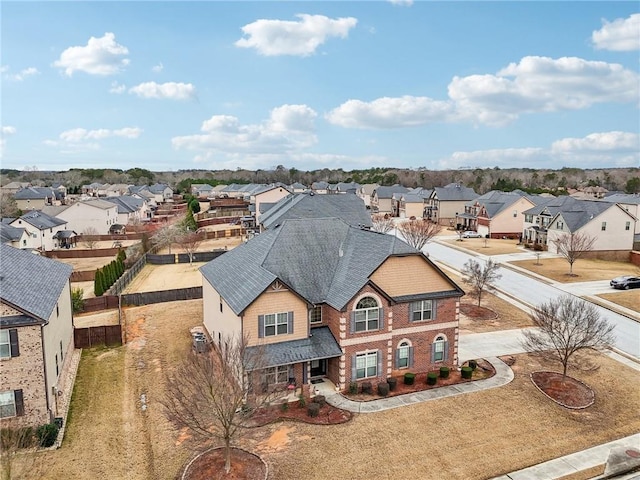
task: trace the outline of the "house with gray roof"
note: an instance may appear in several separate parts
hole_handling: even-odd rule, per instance
[[[392,197],[395,204],[397,201],[397,210],[400,218],[423,218],[425,202],[431,194],[432,190],[419,187],[418,188],[412,189],[405,193],[397,193]]]
[[[464,293],[451,279],[424,255],[396,237],[352,226],[337,218],[315,218],[311,219],[288,219],[201,267],[203,279],[203,301],[204,325],[213,342],[220,343],[231,337],[247,336],[251,348],[262,349],[267,360],[266,369],[259,372],[262,386],[290,385],[307,391],[315,378],[327,378],[343,391],[352,382],[376,382],[409,371],[419,373],[436,369],[442,365],[456,366],[458,361],[457,348],[459,300]]]
[[[0,360],[2,364],[0,371],[0,426],[37,426],[51,422],[62,413],[58,409],[64,402],[64,383],[74,348],[73,341],[73,324],[70,285],[72,266],[0,243],[0,300],[2,307],[0,318]]]
[[[314,193],[319,194],[327,194],[331,185],[328,182],[324,181],[318,181],[316,182],[312,182],[311,187],[311,189]]]
[[[392,186],[380,186],[375,189],[371,197],[371,208],[374,213],[387,214],[394,216],[399,216],[398,203],[394,205],[393,198],[394,194],[399,194],[408,193],[409,189],[401,185],[396,184]]]
[[[43,212],[62,220],[67,223],[67,229],[80,233],[91,232],[95,235],[101,235],[108,234],[112,225],[118,223],[118,206],[105,198],[93,198],[86,200],[76,202],[72,204],[59,207],[47,207],[42,209]]]
[[[31,211],[12,221],[9,225],[16,228],[20,228],[24,229],[27,235],[27,241],[26,245],[22,245],[21,248],[44,251],[50,251],[60,247],[60,243],[55,237],[59,231],[67,230],[67,222],[59,218],[48,215],[41,211]]]
[[[29,187],[19,190],[13,195],[16,202],[17,208],[23,211],[34,210],[38,210],[48,205],[54,205],[56,202],[56,192],[50,187]]]
[[[429,219],[444,226],[455,226],[456,220],[456,216],[460,213],[464,212],[464,208],[466,203],[478,197],[478,194],[471,188],[465,187],[458,183],[453,183],[443,187],[435,187],[427,201],[425,207],[425,218]]]
[[[265,213],[260,217],[260,224],[261,230],[273,228],[288,219],[299,218],[339,218],[349,225],[370,229],[372,225],[371,217],[367,211],[362,200],[354,195],[319,195],[312,193],[307,193],[290,195],[277,202]]]
[[[618,204],[635,217],[640,219],[640,194],[632,194],[616,193],[604,197],[601,201]],[[640,221],[635,223],[635,234],[640,236]]]
[[[363,201],[367,209],[371,209],[371,197],[376,188],[380,186],[377,184],[365,184],[360,186],[360,187],[356,193]]]
[[[115,204],[117,208],[117,223],[121,225],[134,224],[140,222],[150,221],[153,216],[153,212],[146,199],[130,195],[123,195],[121,196],[107,197],[102,200]]]
[[[3,222],[4,223],[0,223],[0,242],[11,246],[17,248],[26,248],[28,240],[28,235],[24,228],[17,228]]]

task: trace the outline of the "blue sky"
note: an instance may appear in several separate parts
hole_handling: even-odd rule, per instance
[[[640,9],[637,2],[440,2],[382,1],[346,2],[149,2],[1,2],[2,40],[1,167],[58,170],[73,168],[145,168],[155,171],[187,169],[268,169],[279,165],[301,169],[391,167],[441,169],[472,167],[588,168],[640,166]]]

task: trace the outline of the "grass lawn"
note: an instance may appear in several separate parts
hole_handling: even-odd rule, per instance
[[[638,290],[629,290],[614,293],[610,293],[597,295],[597,297],[600,297],[606,300],[617,304],[637,312],[640,312],[640,303],[639,299],[640,295]]]
[[[626,262],[619,262],[591,259],[578,259],[573,266],[573,273],[577,276],[569,276],[569,265],[567,261],[561,258],[544,258],[540,260],[540,265],[536,265],[537,259],[508,262],[514,265],[562,283],[575,282],[581,282],[601,280],[609,280],[615,277],[625,275],[633,275],[638,273],[638,267],[632,263]]]
[[[443,243],[449,244],[455,247],[463,248],[474,252],[489,256],[503,254],[519,253],[528,252],[520,245],[518,245],[518,240],[498,239],[468,238],[463,239],[460,242],[457,238],[444,240]]]

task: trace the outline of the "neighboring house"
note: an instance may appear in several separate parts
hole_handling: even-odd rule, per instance
[[[313,182],[311,185],[311,189],[314,193],[319,194],[327,194],[329,190],[330,185],[328,182],[324,181],[319,181],[317,182]]]
[[[101,198],[97,198],[78,202],[64,207],[57,207],[46,209],[42,211],[63,220],[67,223],[67,229],[80,233],[85,233],[91,231],[96,235],[105,235],[109,233],[110,227],[118,222],[118,206],[111,202]]]
[[[104,185],[98,182],[94,182],[86,185],[82,185],[81,189],[81,193],[85,195],[93,197],[97,197],[98,195],[98,191],[100,190],[104,190]]]
[[[401,218],[422,218],[423,216],[425,202],[431,193],[431,190],[419,190],[410,192],[393,195],[398,198],[398,216]]]
[[[339,218],[349,225],[362,228],[371,228],[372,224],[371,217],[366,209],[362,200],[355,195],[318,195],[313,193],[293,194],[281,200],[261,216],[260,226],[262,230],[274,228],[288,219],[313,218]]]
[[[114,185],[109,185],[104,189],[104,193],[105,193],[104,197],[116,197],[126,195],[128,194],[131,185],[123,184],[112,184]]]
[[[347,183],[341,182],[336,184],[334,189],[332,193],[339,193],[343,194],[345,193],[356,194],[360,188],[360,184],[353,182]]]
[[[12,221],[10,225],[17,228],[23,228],[27,234],[26,243],[23,241],[21,248],[26,249],[35,249],[43,251],[50,251],[60,247],[60,243],[55,235],[62,231],[67,230],[67,222],[61,219],[46,214],[40,211],[31,211]]]
[[[426,203],[424,217],[445,226],[454,226],[456,221],[456,216],[465,211],[465,204],[470,201],[478,197],[477,193],[471,188],[465,187],[458,183],[453,183],[443,187],[435,187],[432,192]]]
[[[0,190],[4,193],[8,194],[13,195],[18,192],[18,191],[32,186],[29,182],[21,182],[13,181],[1,187],[0,186]]]
[[[291,194],[287,187],[282,185],[276,185],[272,186],[266,186],[256,191],[251,197],[251,203],[255,209],[256,224],[260,223],[260,220],[262,215],[261,204],[270,204],[272,205]]]
[[[362,199],[367,209],[370,209],[371,205],[371,197],[376,188],[380,186],[377,184],[365,184],[361,185],[356,194]]]
[[[123,225],[134,224],[140,222],[149,221],[153,216],[153,212],[146,200],[139,197],[127,195],[116,197],[108,197],[103,200],[115,204],[117,207],[117,223]]]
[[[191,184],[191,194],[199,198],[203,198],[207,199],[213,196],[213,191],[214,187],[208,184]]]
[[[73,321],[69,278],[73,270],[72,266],[0,243],[0,300],[2,309],[0,319],[0,426],[30,425],[37,426],[52,422],[59,414],[58,408],[63,405],[63,399],[59,397],[73,351]]]
[[[18,191],[13,195],[16,202],[17,208],[23,211],[34,210],[39,210],[46,206],[56,205],[56,192],[50,187],[28,187]]]
[[[614,195],[607,196],[602,199],[602,201],[612,203],[617,203],[624,209],[631,214],[636,218],[640,219],[640,194],[612,194]],[[635,223],[635,234],[640,234],[640,221]]]
[[[212,196],[215,198],[219,197],[221,193],[227,186],[228,185],[221,184],[214,186],[212,192]]]
[[[23,245],[26,245],[28,241],[28,234],[24,228],[17,228],[5,223],[0,223],[0,242],[11,246],[17,248],[23,248]]]
[[[173,201],[173,191],[167,184],[155,184],[150,186],[145,185],[141,186],[133,186],[129,187],[129,193],[132,195],[137,195],[142,198],[153,199],[157,205],[168,202]]]
[[[393,199],[393,195],[397,193],[399,194],[408,193],[409,189],[403,186],[397,184],[392,186],[378,186],[373,192],[371,199],[371,209],[374,213],[387,214],[394,216],[398,216],[399,213],[397,209],[394,209]]]
[[[327,377],[341,390],[348,388],[350,382],[384,381],[387,377],[409,371],[421,374],[444,365],[455,367],[458,361],[457,347],[459,299],[465,293],[425,256],[396,237],[354,227],[334,218],[318,219],[290,219],[202,266],[204,326],[215,343],[231,336],[246,336],[252,347],[263,349],[267,360],[266,369],[261,372],[263,386],[274,384],[308,385],[315,378]]]
[[[524,223],[524,215],[521,213],[535,206],[539,198],[517,190],[512,192],[490,191],[466,204],[463,213],[457,214],[456,223],[461,230],[475,230],[484,237],[493,238],[519,238],[522,234]]]
[[[294,182],[294,183],[290,185],[290,191],[292,191],[292,193],[302,193],[306,192],[310,189],[309,188],[302,184],[298,182]]]

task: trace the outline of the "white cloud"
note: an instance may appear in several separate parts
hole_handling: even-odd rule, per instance
[[[526,165],[532,168],[558,168],[562,166],[586,168],[595,167],[602,164],[618,167],[628,167],[637,166],[640,162],[640,136],[635,133],[614,131],[593,133],[581,138],[566,138],[555,141],[547,148],[533,147],[454,152],[451,156],[438,160],[438,168],[447,169],[454,169],[464,167],[474,167],[485,168],[489,166],[495,166],[507,168],[517,165]]]
[[[122,94],[126,91],[126,87],[124,84],[120,84],[116,81],[112,82],[111,87],[109,90],[110,93],[118,94]]]
[[[20,72],[13,74],[8,73],[10,69],[9,66],[3,66],[1,71],[4,75],[5,79],[13,81],[22,81],[29,77],[36,75],[40,73],[37,68],[33,67],[29,67],[21,70]]]
[[[612,22],[603,20],[603,25],[601,29],[592,32],[592,41],[595,48],[601,50],[624,51],[629,51],[640,50],[640,13],[630,15],[627,19],[618,18]]]
[[[104,76],[120,73],[130,62],[128,58],[124,58],[129,52],[126,47],[116,43],[114,33],[106,32],[102,38],[91,37],[86,46],[76,46],[70,47],[63,51],[59,59],[53,63],[53,67],[62,68],[67,76],[72,76],[75,71],[81,71],[93,75],[100,75]]]
[[[235,42],[236,47],[249,48],[255,48],[260,55],[271,56],[287,55],[298,56],[310,56],[330,37],[347,38],[350,29],[356,26],[358,19],[351,17],[332,19],[322,15],[297,14],[298,21],[271,20],[261,19],[241,27],[245,37]]]
[[[384,97],[368,102],[351,99],[328,113],[326,117],[329,122],[348,128],[397,128],[444,121],[457,122],[468,121],[478,124],[500,126],[517,120],[522,114],[584,109],[599,103],[639,103],[640,75],[618,64],[586,60],[574,57],[565,57],[557,59],[530,56],[522,58],[519,63],[512,63],[495,74],[472,75],[465,77],[454,77],[448,87],[448,100],[435,100],[428,97],[414,97],[408,96],[392,98]]]
[[[13,135],[17,132],[16,128],[12,126],[6,126],[2,125],[4,126],[0,126],[0,158],[4,157],[4,151],[6,144],[6,137]]]
[[[152,71],[155,73],[157,73],[161,72],[164,68],[164,67],[161,61],[159,64],[152,67]]]
[[[348,128],[397,128],[414,126],[436,122],[446,121],[452,112],[452,106],[450,102],[442,101],[437,101],[427,97],[402,96],[397,98],[383,97],[370,102],[365,102],[358,100],[350,100],[329,112],[325,117],[330,123]]]
[[[183,83],[169,82],[161,84],[154,82],[145,82],[129,89],[129,93],[135,94],[142,98],[170,99],[173,100],[184,100],[194,98],[196,93],[194,85],[187,83]]]
[[[94,149],[99,148],[97,141],[115,137],[130,139],[138,138],[142,134],[143,130],[137,127],[126,127],[124,128],[112,130],[108,129],[101,129],[89,130],[82,128],[77,128],[64,131],[59,135],[59,140],[45,140],[45,144],[52,147],[61,146],[68,148],[80,147]]]
[[[197,151],[199,159],[209,158],[213,155],[255,154],[259,155],[272,154],[278,154],[282,155],[300,151],[315,144],[317,140],[315,133],[314,120],[317,116],[316,112],[305,105],[283,105],[272,110],[269,119],[259,124],[253,124],[241,125],[237,117],[226,115],[215,115],[203,122],[201,128],[202,134],[172,137],[172,144],[175,149],[183,149]]]
[[[391,4],[399,6],[412,6],[413,4],[413,0],[388,0]]]

